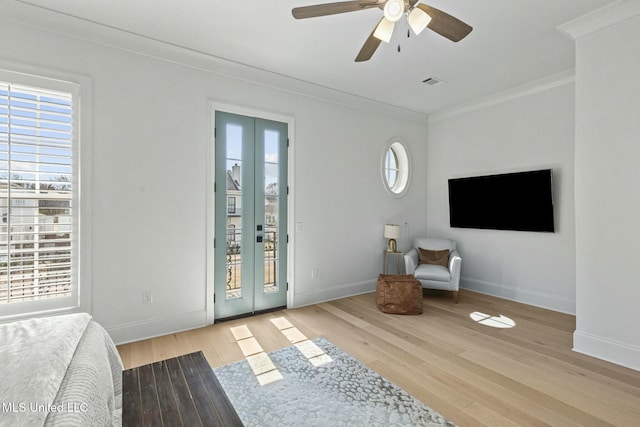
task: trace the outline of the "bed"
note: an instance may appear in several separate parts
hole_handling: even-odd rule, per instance
[[[122,363],[114,344],[105,330],[86,313],[79,313],[17,321],[0,325],[0,426],[120,426],[122,411]]]

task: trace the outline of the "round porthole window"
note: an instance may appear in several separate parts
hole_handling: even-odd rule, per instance
[[[405,194],[408,188],[410,179],[410,169],[409,154],[406,145],[401,141],[397,139],[393,139],[385,148],[382,157],[382,167],[381,169],[384,187],[389,194],[395,197],[399,197]]]

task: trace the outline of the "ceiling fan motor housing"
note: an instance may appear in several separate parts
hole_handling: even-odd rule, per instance
[[[384,7],[384,15],[386,19],[392,22],[398,21],[402,16],[404,12],[405,8],[405,2],[402,0],[388,0]]]

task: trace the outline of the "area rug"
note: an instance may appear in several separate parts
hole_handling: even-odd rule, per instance
[[[418,426],[456,426],[454,424],[395,385],[365,366],[322,337],[306,343],[307,350],[311,347],[311,352],[305,351],[303,343],[267,353],[277,371],[273,381],[261,385],[250,363],[246,360],[214,369],[215,374],[245,426]]]

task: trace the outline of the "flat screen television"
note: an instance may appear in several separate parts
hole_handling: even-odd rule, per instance
[[[554,232],[554,218],[552,180],[552,169],[448,179],[450,227],[543,232]]]

